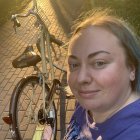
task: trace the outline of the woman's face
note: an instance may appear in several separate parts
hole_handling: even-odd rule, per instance
[[[130,81],[134,80],[134,76],[133,70],[126,65],[126,59],[124,50],[121,46],[117,37],[110,32],[102,28],[98,27],[89,27],[86,29],[84,29],[75,35],[75,36],[70,42],[68,54],[68,74],[67,76],[69,85],[72,91],[76,98],[83,107],[89,110],[98,111],[105,111],[112,108],[123,105],[126,100],[130,94],[131,90],[131,86]]]

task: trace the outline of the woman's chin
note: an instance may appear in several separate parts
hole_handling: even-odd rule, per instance
[[[95,110],[99,109],[99,104],[97,103],[92,102],[94,101],[85,101],[83,102],[79,101],[80,104],[84,109],[89,110]]]

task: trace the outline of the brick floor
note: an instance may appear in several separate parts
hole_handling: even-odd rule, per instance
[[[33,73],[33,68],[30,68],[16,69],[12,67],[12,60],[22,53],[25,49],[27,45],[31,43],[35,44],[35,39],[37,36],[37,31],[33,25],[34,20],[33,16],[29,18],[23,19],[23,18],[18,20],[20,20],[22,26],[18,29],[17,30],[17,34],[14,33],[14,31],[12,27],[13,26],[11,21],[9,21],[3,25],[0,29],[0,140],[9,140],[11,139],[11,135],[9,132],[9,127],[2,121],[2,117],[7,115],[8,113],[9,108],[9,104],[12,92],[14,88],[20,79]],[[58,20],[58,16],[57,12],[53,9],[55,2],[50,2],[50,0],[38,0],[39,4],[39,5],[44,11],[43,13],[41,12],[45,21],[47,21],[47,17],[48,17],[50,22],[49,29],[51,33],[64,42],[68,41],[67,35]],[[64,119],[65,123],[65,127],[69,121],[74,109],[75,101],[74,99],[66,99],[65,102],[61,101],[60,99],[57,95],[56,98],[55,102],[57,109],[58,123],[58,127],[57,140],[61,139],[60,137],[62,129],[60,123],[60,119],[61,121],[63,119],[59,116],[64,115],[59,113],[62,112],[62,108],[66,110],[66,118]],[[66,51],[62,50],[63,56],[57,63],[60,65],[61,64],[65,64],[64,60],[65,60]],[[56,77],[61,79],[62,77],[62,73],[56,69],[55,73]],[[31,4],[29,4],[25,10],[26,11]]]

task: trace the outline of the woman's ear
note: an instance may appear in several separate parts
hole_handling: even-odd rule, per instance
[[[135,79],[135,72],[131,72],[130,75],[130,81],[134,81]]]
[[[135,76],[136,70],[134,65],[130,67],[130,81],[134,81],[135,80]]]

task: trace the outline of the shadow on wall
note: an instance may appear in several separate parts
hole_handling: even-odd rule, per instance
[[[28,5],[31,0],[0,0],[0,26],[2,26],[5,22],[11,18],[11,15],[16,13],[19,12]]]
[[[55,5],[57,8],[54,7],[57,16],[60,23],[64,29],[66,33],[70,33],[71,31],[71,27],[73,24],[73,22],[76,18],[77,20],[78,15],[85,11],[87,11],[91,9],[109,8],[113,10],[118,16],[122,17],[130,22],[136,29],[136,31],[140,37],[140,15],[139,17],[140,9],[140,0],[102,0],[49,0],[52,2],[50,3],[55,3],[53,6]]]
[[[60,23],[64,29],[65,33],[70,35],[68,35],[68,37],[70,36],[71,28],[72,24],[73,26],[73,21],[78,17],[80,13],[86,9],[85,7],[87,6],[87,1],[89,0],[84,1],[86,0],[55,0],[55,2],[53,1],[51,1],[51,3],[54,8],[58,19]]]

